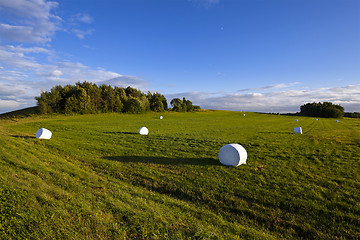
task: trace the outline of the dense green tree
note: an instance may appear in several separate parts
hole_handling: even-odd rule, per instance
[[[43,91],[40,96],[41,97],[35,97],[35,98],[37,101],[37,105],[40,113],[43,114],[52,113],[53,111],[52,106],[51,108],[51,103],[50,98],[51,94],[49,92]]]
[[[168,110],[167,100],[164,95],[157,92],[153,93],[149,92],[146,94],[137,89],[133,88],[129,86],[125,89],[121,87],[106,85],[97,86],[96,84],[84,81],[86,82],[78,82],[74,85],[66,85],[63,87],[60,85],[53,87],[50,92],[44,91],[36,98],[39,111],[44,114],[56,112],[57,113],[68,113],[66,114],[77,113],[85,114],[87,113],[110,112],[122,112],[139,113],[147,111],[153,111],[160,112]],[[193,111],[194,107],[191,101],[184,99],[174,98],[171,102],[174,111]]]
[[[130,96],[136,98],[140,98],[141,94],[141,91],[137,89],[133,88],[132,89],[129,85],[125,90],[125,92],[128,97]]]
[[[75,84],[77,85],[85,90],[88,96],[90,97],[91,111],[92,112],[94,113],[100,111],[100,107],[102,102],[102,92],[100,88],[95,84],[91,83],[84,81],[86,82],[81,83],[79,82]]]
[[[154,93],[148,92],[147,97],[149,101],[150,107],[151,110],[157,112],[162,112],[165,110],[167,110],[167,101],[165,97],[159,93]]]
[[[50,98],[50,105],[54,113],[55,112],[61,112],[63,108],[63,104],[64,104],[62,101],[63,98],[62,93],[63,95],[63,90],[62,86],[58,85],[54,87],[51,90],[49,98]]]
[[[115,106],[115,100],[116,102],[115,96],[115,92],[113,88],[109,85],[106,85],[104,84],[100,86],[101,90],[102,100],[102,111],[105,112],[114,112]]]
[[[173,98],[170,103],[170,104],[173,108],[173,111],[180,111],[182,108],[182,101],[178,98]]]
[[[183,104],[185,104],[185,108],[186,110],[184,111],[193,111],[194,108],[192,102],[190,100],[186,100],[184,96],[183,100]]]
[[[182,101],[178,98],[173,98],[170,103],[173,108],[172,109],[173,111],[182,112],[193,111],[194,109],[194,107],[191,101],[186,99],[184,96]]]
[[[148,99],[145,94],[143,94],[139,97],[141,98],[136,98],[139,100],[142,110],[142,112],[146,111],[150,111],[150,104]]]
[[[344,109],[343,107],[339,105],[333,104],[331,102],[317,103],[313,102],[315,103],[309,103],[305,104],[300,107],[300,115],[316,117],[336,118],[340,118],[345,115],[344,114]]]
[[[144,111],[139,100],[136,98],[130,97],[126,102],[125,106],[124,104],[125,110],[125,112],[132,113],[142,113]]]

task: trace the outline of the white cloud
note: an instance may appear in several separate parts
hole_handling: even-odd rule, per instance
[[[291,83],[284,84],[284,83],[277,84],[261,87],[255,88],[251,88],[238,90],[238,92],[261,91],[266,90],[279,89],[288,88],[301,83],[297,82],[293,82]]]
[[[91,24],[93,21],[93,17],[86,13],[79,13],[70,18],[69,23],[71,27],[71,32],[75,34],[79,39],[83,39],[87,36],[85,35],[90,35],[94,33],[94,29],[90,29],[87,27],[84,29],[84,24]]]
[[[15,87],[11,85],[0,84],[0,98],[5,99],[5,98],[10,99],[12,99],[16,97],[17,96],[25,94],[25,91],[23,89],[19,89],[19,88],[15,86]]]
[[[104,84],[114,86],[123,87],[125,88],[129,86],[139,89],[143,91],[149,90],[147,88],[148,83],[144,80],[138,77],[124,75],[123,77],[122,75],[108,80],[102,81],[97,83],[100,84]]]
[[[93,22],[93,17],[86,13],[79,13],[75,15],[72,19],[73,22],[80,22],[84,23],[89,24]]]
[[[52,73],[53,76],[58,77],[62,75],[63,75],[62,71],[58,70],[54,70]]]
[[[31,47],[25,48],[20,45],[19,46],[7,45],[7,49],[13,51],[13,52],[30,53],[39,53],[50,54],[51,52],[51,51],[45,48],[39,47]]]
[[[184,97],[191,100],[194,105],[199,105],[203,108],[208,109],[229,110],[238,111],[272,112],[295,112],[300,111],[300,106],[309,102],[331,102],[335,104],[339,104],[345,108],[345,111],[351,112],[360,111],[360,85],[350,85],[348,86],[329,88],[294,90],[280,91],[273,91],[262,93],[255,92],[245,93],[229,93],[225,94],[198,92],[191,92],[165,95],[170,100],[175,97],[181,98]],[[263,87],[262,89],[267,89],[267,87]]]
[[[63,61],[58,61],[43,63],[39,61],[40,57],[55,54],[48,49],[37,47],[24,47],[21,45],[7,45],[5,46],[0,46],[0,99],[3,103],[0,107],[0,113],[21,108],[33,106],[36,104],[34,97],[39,95],[42,90],[50,90],[53,86],[58,85],[73,84],[79,81],[86,81],[101,84],[111,84],[119,86],[128,85],[144,90],[144,88],[147,84],[146,81],[134,76],[125,76],[115,72],[100,68],[93,68],[85,65],[79,62]]]
[[[22,103],[15,100],[4,100],[0,99],[0,113],[2,113],[12,111],[16,109],[21,109]]]
[[[84,24],[91,24],[94,20],[88,13],[80,13],[73,16],[73,18],[65,22],[58,16],[53,14],[54,10],[59,6],[57,2],[42,0],[0,0],[0,13],[1,17],[0,28],[0,72],[0,113],[18,108],[33,106],[36,104],[34,97],[39,95],[42,90],[50,90],[53,86],[58,85],[73,84],[78,81],[86,81],[100,84],[129,85],[139,88],[144,88],[147,84],[145,81],[134,76],[125,76],[118,73],[101,68],[95,68],[87,66],[79,62],[70,61],[59,57],[55,51],[47,49],[48,44],[44,44],[51,41],[56,31],[61,30],[74,33],[78,38],[82,39],[94,32],[94,29],[83,29]],[[14,44],[16,42],[20,43],[18,45]],[[42,44],[40,48],[37,44]]]
[[[62,72],[61,70],[54,69],[56,70],[52,70],[48,72],[43,72],[37,73],[37,75],[45,77],[48,77],[50,79],[52,77],[58,78],[59,77],[64,74]]]
[[[49,13],[58,6],[57,2],[38,0],[2,0],[0,3],[0,12],[6,21],[8,22],[0,24],[0,35],[2,40],[27,43],[34,42],[45,43],[51,41],[51,38],[57,29],[57,24],[61,21],[60,17]]]
[[[41,65],[33,58],[26,56],[25,56],[24,52],[14,51],[8,47],[0,46],[0,63],[4,65],[6,65],[10,67],[26,69],[34,69],[41,68]]]
[[[45,19],[49,18],[50,14],[50,10],[57,7],[58,3],[53,1],[35,0],[2,0],[0,3],[0,10],[2,10],[10,12],[14,15],[19,16],[29,16],[37,18],[41,18]]]
[[[92,29],[83,30],[77,29],[72,29],[72,32],[75,33],[76,36],[80,39],[84,39],[86,35],[90,35],[95,31]]]

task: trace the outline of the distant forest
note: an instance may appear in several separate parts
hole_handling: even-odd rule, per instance
[[[300,107],[300,115],[307,116],[315,117],[336,118],[340,118],[344,116],[344,109],[342,106],[335,104],[330,103],[332,102],[317,103],[313,102],[315,103],[309,103],[305,104]]]
[[[198,106],[193,106],[192,102],[184,98],[181,100],[177,98],[172,99],[170,103],[173,108],[168,108],[167,98],[158,92],[154,93],[149,92],[145,94],[139,90],[131,87],[124,88],[115,86],[114,89],[112,86],[103,84],[99,86],[98,85],[84,81],[86,82],[78,82],[74,85],[68,85],[64,86],[58,85],[52,88],[50,92],[44,90],[39,97],[35,97],[39,112],[43,114],[50,113],[66,113],[64,114],[78,113],[82,114],[91,113],[119,112],[126,113],[141,113],[149,111],[161,112],[169,110],[178,111],[193,111],[201,108]]]

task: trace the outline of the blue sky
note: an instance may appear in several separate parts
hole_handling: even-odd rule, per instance
[[[360,111],[360,1],[356,0],[163,0],[104,0],[100,1],[76,0],[49,1],[41,0],[0,0],[0,113],[36,105],[34,97],[56,85],[72,84],[84,80],[100,84],[108,84],[126,87],[130,85],[143,91],[157,91],[164,94],[170,101],[173,97],[186,97],[203,108],[269,112],[297,112],[302,104],[309,102],[328,101],[344,106],[346,111]]]

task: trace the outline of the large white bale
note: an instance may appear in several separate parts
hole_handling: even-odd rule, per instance
[[[52,135],[52,132],[49,130],[44,128],[40,128],[36,133],[35,137],[39,139],[50,139]]]
[[[159,119],[163,119],[163,116],[160,116]]]
[[[147,135],[149,131],[146,127],[142,127],[138,130],[139,134],[143,135]]]
[[[220,148],[218,155],[220,161],[223,165],[232,166],[237,166],[243,164],[245,164],[247,159],[247,152],[244,147],[238,144],[233,143],[231,144],[227,144]]]
[[[294,129],[294,133],[297,134],[302,134],[302,128],[301,127],[297,127],[295,128]]]

